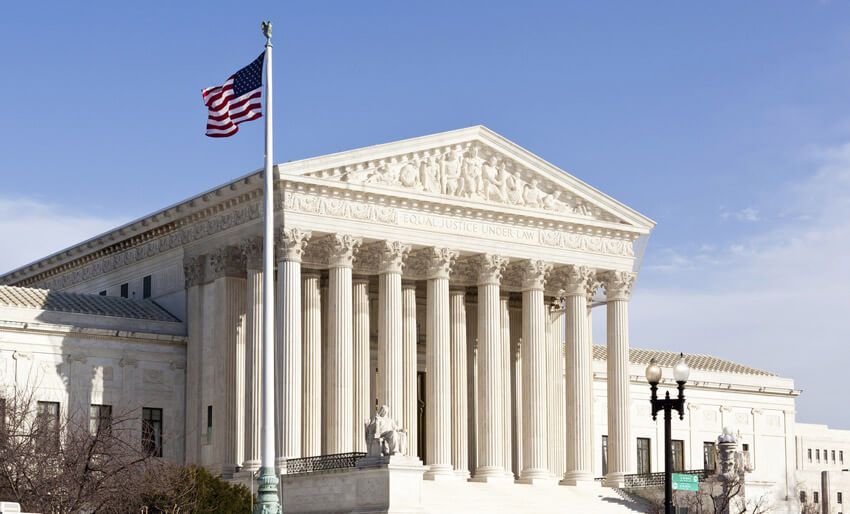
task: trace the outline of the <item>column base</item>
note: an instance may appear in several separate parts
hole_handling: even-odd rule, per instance
[[[261,462],[258,460],[255,461],[253,460],[243,462],[243,465],[239,473],[247,472],[251,472],[251,473],[255,472],[259,470],[261,466]]]
[[[602,483],[602,485],[606,487],[617,488],[625,488],[625,473],[608,473]]]
[[[591,476],[582,476],[570,475],[568,478],[566,474],[565,477],[559,481],[559,485],[582,487],[598,487],[599,485],[597,481]]]
[[[431,480],[455,480],[459,478],[450,464],[429,464],[424,474],[422,479]]]
[[[468,480],[470,477],[470,473],[469,471],[464,469],[465,470],[454,470],[454,473],[457,478],[464,480]]]
[[[539,486],[555,486],[557,482],[556,478],[546,470],[523,470],[517,483]]]
[[[281,457],[276,457],[275,460],[275,469],[278,476],[282,475],[287,473],[287,466],[286,464],[287,458]]]
[[[501,467],[487,467],[485,468],[478,468],[474,477],[469,480],[473,482],[486,483],[508,484],[514,482],[513,475],[508,476]]]

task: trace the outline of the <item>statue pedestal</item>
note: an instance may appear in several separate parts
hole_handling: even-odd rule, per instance
[[[365,457],[357,461],[354,468],[307,473],[300,475],[281,475],[281,482],[284,492],[284,511],[304,513],[417,513],[424,512],[422,505],[422,484],[425,468],[419,458],[401,455],[387,457]]]

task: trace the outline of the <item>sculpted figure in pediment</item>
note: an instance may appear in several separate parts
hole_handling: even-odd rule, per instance
[[[497,200],[501,202],[505,202],[506,185],[505,180],[505,173],[506,171],[504,167],[498,168],[498,159],[493,155],[489,161],[484,163],[482,167],[482,172],[484,188],[484,193],[485,199],[489,201],[493,200]]]
[[[444,157],[442,165],[442,193],[453,196],[459,195],[461,191],[463,181],[461,175],[462,158],[459,150],[453,150]]]
[[[417,189],[421,189],[421,186],[419,182],[419,171],[413,162],[406,162],[401,167],[398,174],[401,185],[405,187]]]
[[[523,189],[521,181],[513,175],[508,173],[504,173],[505,179],[505,201],[510,204],[515,205],[521,204],[523,201]],[[504,168],[504,163],[501,164],[502,168]]]
[[[469,154],[465,157],[462,168],[463,184],[461,195],[465,197],[479,199],[483,198],[483,190],[482,167],[484,160],[478,156],[478,148],[474,146],[469,150]]]
[[[540,208],[543,194],[541,190],[537,187],[538,181],[535,177],[531,182],[526,184],[523,191],[523,202],[526,207]]]
[[[420,181],[423,189],[428,192],[435,193],[441,193],[440,166],[438,159],[438,153],[420,161]]]

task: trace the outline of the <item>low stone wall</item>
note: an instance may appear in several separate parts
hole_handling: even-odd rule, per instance
[[[387,460],[372,463],[362,462],[355,468],[332,470],[281,476],[284,513],[294,513],[405,513],[422,512],[422,480],[424,468],[417,458],[395,456]]]

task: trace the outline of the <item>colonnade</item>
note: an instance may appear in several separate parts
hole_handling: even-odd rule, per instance
[[[424,328],[425,416],[425,449],[426,479],[470,478],[475,481],[579,484],[592,482],[593,386],[589,302],[598,287],[604,288],[607,300],[609,484],[618,485],[633,467],[629,417],[628,336],[627,308],[634,275],[621,270],[595,270],[582,266],[490,254],[464,255],[450,248],[417,248],[397,240],[369,243],[376,253],[377,299],[370,298],[370,277],[352,273],[363,239],[345,234],[315,236],[293,227],[280,231],[277,239],[276,326],[276,452],[280,466],[286,458],[363,451],[363,423],[377,405],[389,405],[390,415],[409,431],[408,453],[416,456],[419,412],[417,382],[420,333]],[[187,460],[205,463],[227,475],[239,466],[250,471],[259,467],[260,378],[259,373],[262,282],[258,240],[252,239],[205,256],[186,260],[189,355],[203,370],[186,373],[202,390],[209,362],[219,363],[212,393],[187,394],[187,420],[203,432],[205,404],[210,403],[223,412],[215,424],[212,457],[200,445],[187,443]],[[214,284],[216,329],[205,330],[199,290]],[[307,244],[322,256],[322,269],[301,266]],[[213,353],[206,355],[190,346],[203,344],[196,332],[211,333]],[[506,288],[504,278],[507,266],[520,279]],[[424,291],[424,327],[417,298]],[[206,274],[188,269],[206,264]],[[458,267],[465,269],[462,279],[454,278]],[[378,319],[371,319],[375,299]],[[376,326],[376,345],[370,340]]]

